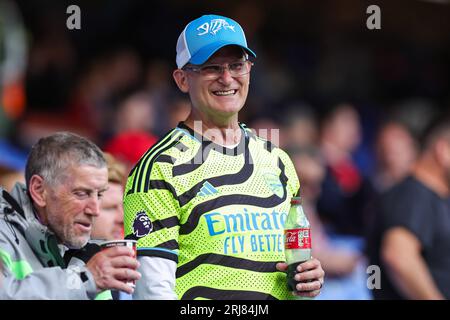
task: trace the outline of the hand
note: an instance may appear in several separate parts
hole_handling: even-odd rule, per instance
[[[295,275],[294,279],[301,283],[297,283],[296,286],[297,291],[293,293],[298,296],[307,297],[315,297],[319,294],[324,282],[324,277],[325,273],[321,266],[320,260],[315,259],[310,259],[297,266],[298,273]],[[277,263],[276,268],[280,271],[286,272],[288,268],[288,264],[281,262],[283,263]]]
[[[129,248],[116,246],[106,249],[94,255],[88,262],[86,266],[93,275],[98,289],[101,291],[110,289],[115,290],[119,290],[131,294],[133,293],[134,289],[125,283],[125,282],[140,280],[141,274],[135,270],[139,267],[139,263],[134,256],[133,250]]]

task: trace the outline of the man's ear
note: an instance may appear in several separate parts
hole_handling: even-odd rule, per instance
[[[180,69],[176,69],[173,73],[173,77],[179,89],[184,93],[188,93],[189,89],[189,86],[186,72]]]
[[[36,174],[31,177],[29,184],[29,192],[32,199],[35,204],[40,207],[45,207],[46,205],[46,192],[47,192],[44,186],[44,182],[43,178]]]

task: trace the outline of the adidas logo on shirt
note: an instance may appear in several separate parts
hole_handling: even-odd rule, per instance
[[[211,195],[216,194],[218,193],[217,189],[213,188],[215,187],[210,184],[210,183],[206,181],[202,186],[200,190],[197,194],[197,196],[207,196]]]

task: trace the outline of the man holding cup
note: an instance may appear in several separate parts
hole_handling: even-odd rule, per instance
[[[108,172],[105,160],[101,151],[95,144],[77,135],[65,132],[60,132],[41,139],[33,147],[28,158],[26,168],[26,186],[18,183],[10,194],[0,189],[0,258],[4,264],[4,278],[0,293],[0,299],[71,299],[80,300],[97,298],[100,293],[110,289],[123,291],[131,294],[134,289],[125,283],[139,279],[138,266],[133,250],[126,247],[109,248],[95,254],[85,263],[79,262],[66,264],[63,258],[65,252],[69,249],[83,249],[90,238],[93,221],[99,214],[101,199],[107,187]]]

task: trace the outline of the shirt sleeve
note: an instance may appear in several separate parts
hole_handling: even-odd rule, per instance
[[[157,163],[152,166],[151,171],[148,175],[150,179],[142,181],[139,171],[131,175],[128,181],[124,199],[124,224],[126,239],[137,239],[137,255],[165,258],[178,263],[178,240],[180,213],[180,208],[175,191],[170,183],[170,179],[166,179],[162,170]]]
[[[435,209],[436,202],[426,193],[421,190],[413,189],[410,187],[397,190],[395,193],[386,194],[382,199],[381,207],[384,224],[384,231],[396,227],[403,227],[415,235],[424,247],[428,247],[432,246],[433,240],[433,212]]]
[[[177,266],[175,262],[167,259],[156,257],[141,256],[138,259],[140,266],[138,270],[142,275],[141,279],[136,282],[136,287],[133,296],[133,300],[173,300],[177,299],[175,292],[176,270]]]

